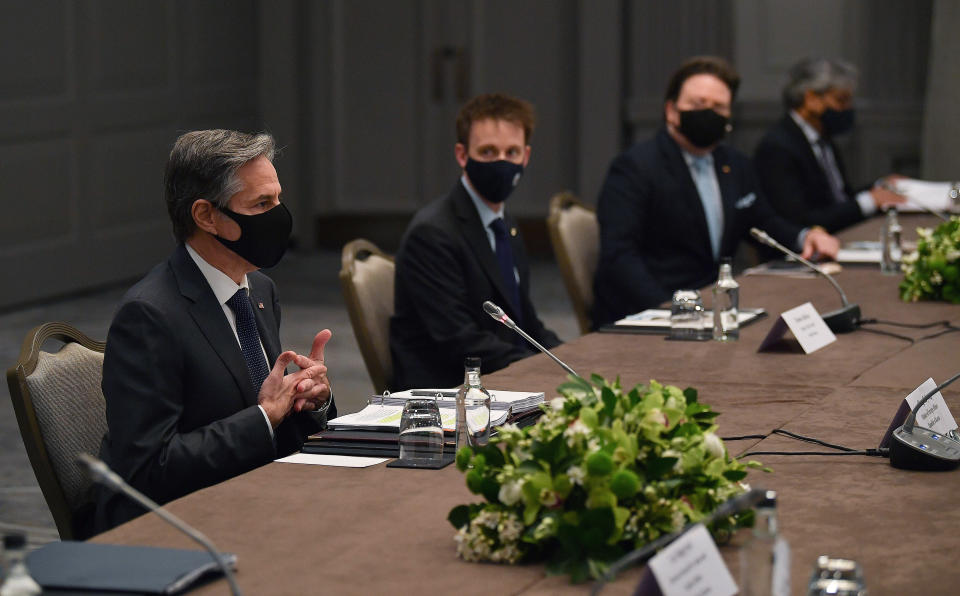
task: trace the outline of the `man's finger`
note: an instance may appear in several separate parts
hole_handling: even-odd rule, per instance
[[[273,374],[282,376],[288,365],[296,359],[297,355],[294,351],[286,351],[279,355],[270,374]]]
[[[324,352],[325,346],[332,336],[332,332],[328,329],[324,329],[315,336],[310,354],[310,359],[317,361],[324,361]]]
[[[327,369],[325,365],[320,361],[314,360],[302,355],[297,355],[294,359],[293,363],[302,369],[305,369],[313,367],[318,367],[322,368],[324,373],[325,373]]]

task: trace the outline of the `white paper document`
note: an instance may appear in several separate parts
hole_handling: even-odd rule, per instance
[[[648,565],[656,579],[663,596],[731,596],[737,593],[737,587],[716,546],[705,526],[698,524],[665,548],[649,561]]]
[[[916,420],[916,425],[944,434],[958,426],[941,394],[937,391],[918,412]],[[922,397],[937,387],[936,381],[929,377],[926,381],[905,398],[911,410],[915,407]]]
[[[328,421],[328,427],[335,429],[399,430],[399,427],[403,409],[403,405],[391,405],[369,404],[364,409],[354,413],[345,415]],[[439,410],[444,431],[453,432],[456,426],[456,410],[452,408],[440,408]],[[510,414],[509,410],[499,410],[491,409],[490,416],[490,426],[498,426],[504,424]],[[468,415],[479,427],[483,414],[480,410],[469,410]]]
[[[670,327],[670,309],[648,309],[638,313],[630,315],[623,319],[616,321],[615,325],[648,328]],[[763,308],[743,308],[738,311],[738,324],[742,326],[765,313]],[[712,328],[713,322],[713,315],[712,310],[705,310],[703,314],[703,324],[705,328]]]
[[[544,402],[545,394],[541,392],[495,390],[487,388],[491,396],[491,410],[509,410],[516,414],[532,410]],[[456,388],[448,389],[422,388],[395,392],[382,396],[374,396],[373,401],[382,403],[386,405],[403,405],[409,398],[438,398],[438,405],[441,409],[445,407],[454,408],[457,392]]]
[[[335,455],[297,453],[274,461],[280,463],[285,463],[318,465],[340,467],[363,468],[379,464],[389,460],[386,458],[362,457]]]
[[[907,202],[897,207],[901,211],[908,212],[912,211],[917,212],[923,210],[920,205],[936,211],[952,211],[956,210],[956,204],[950,195],[952,187],[952,182],[942,182],[928,181],[909,178],[904,178],[892,183],[895,190],[906,197]]]

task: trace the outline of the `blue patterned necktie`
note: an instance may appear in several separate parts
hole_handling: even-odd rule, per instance
[[[234,313],[236,318],[236,328],[241,348],[255,392],[258,393],[263,382],[270,372],[264,355],[257,328],[253,309],[245,288],[240,288],[227,302]]]
[[[489,225],[495,236],[496,256],[502,279],[515,313],[514,321],[521,325],[522,313],[519,288],[515,274],[515,266],[509,237],[506,225],[502,218],[496,218]]]
[[[719,257],[721,239],[723,228],[723,217],[722,204],[717,187],[711,177],[712,161],[706,157],[694,157],[692,161],[694,176],[693,176],[705,213],[708,226],[712,252],[715,260]]]

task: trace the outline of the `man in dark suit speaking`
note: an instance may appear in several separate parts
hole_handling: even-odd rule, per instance
[[[165,199],[178,243],[172,254],[126,293],[110,327],[106,343],[102,387],[106,402],[108,430],[101,448],[101,458],[131,484],[160,504],[242,473],[298,450],[307,435],[320,429],[327,416],[336,416],[324,359],[324,348],[332,333],[325,329],[317,334],[309,356],[281,350],[279,334],[280,310],[274,282],[256,270],[277,264],[286,249],[292,227],[291,214],[280,201],[281,187],[273,165],[274,147],[273,137],[221,130],[187,132],[177,140],[169,156],[165,177]],[[145,512],[140,506],[104,489],[98,495],[96,526],[101,531]],[[297,372],[284,374],[290,364]]]
[[[858,75],[853,67],[843,62],[817,58],[801,60],[790,69],[787,83],[783,91],[783,102],[788,111],[762,138],[754,153],[754,162],[761,187],[775,210],[785,218],[799,225],[820,225],[833,233],[860,221],[889,206],[905,202],[901,196],[878,185],[855,192],[851,189],[841,156],[833,140],[837,136],[848,132],[854,125],[853,95]]]
[[[457,119],[455,157],[463,173],[449,194],[418,211],[408,227],[396,257],[395,314],[391,320],[390,339],[395,375],[391,388],[448,387],[462,382],[464,356],[480,356],[484,373],[492,372],[534,352],[512,331],[492,319],[482,310],[483,301],[492,300],[537,341],[550,348],[560,343],[556,335],[543,326],[529,298],[530,273],[526,253],[515,222],[506,212],[504,202],[520,180],[532,152],[529,144],[534,122],[533,110],[528,102],[500,94],[485,94],[472,99],[461,109]]]
[[[716,281],[720,257],[732,257],[741,239],[749,235],[750,227],[763,228],[784,245],[800,250],[808,257],[814,254],[836,256],[838,241],[820,228],[803,229],[778,217],[761,195],[747,157],[720,142],[729,128],[732,101],[739,84],[739,76],[725,60],[715,57],[696,57],[687,61],[671,76],[664,99],[665,126],[651,139],[631,147],[612,162],[599,196],[597,212],[600,226],[601,252],[595,279],[594,323],[597,327],[668,300],[676,289],[697,289]]]

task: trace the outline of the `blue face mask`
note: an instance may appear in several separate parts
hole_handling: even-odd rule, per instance
[[[505,201],[519,183],[524,170],[523,165],[504,160],[488,162],[478,162],[469,157],[465,169],[468,178],[475,189],[484,199],[493,203],[500,203]]]
[[[843,134],[849,131],[853,128],[855,121],[855,114],[854,109],[850,108],[843,110],[835,110],[829,107],[821,116],[821,123],[825,133],[829,136],[833,136]]]

